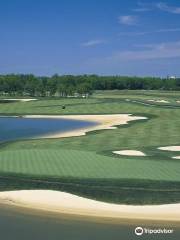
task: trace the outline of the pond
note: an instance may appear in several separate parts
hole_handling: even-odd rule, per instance
[[[65,119],[60,119],[36,118],[32,118],[12,117],[0,117],[0,142],[16,140],[21,139],[28,139],[41,137],[49,135],[53,135],[53,134],[66,132],[79,129],[88,127],[96,125],[96,123],[88,121],[73,120]]]

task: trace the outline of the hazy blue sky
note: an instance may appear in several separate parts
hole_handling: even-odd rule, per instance
[[[163,76],[168,74],[173,75],[180,75],[180,0],[155,1],[117,0],[2,0],[0,3],[0,73],[33,73],[39,75],[51,75],[55,73],[62,74],[90,74],[92,73],[110,75],[110,74],[131,75],[156,75]]]

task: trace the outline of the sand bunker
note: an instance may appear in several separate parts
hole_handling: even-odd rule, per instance
[[[133,150],[123,150],[119,151],[113,151],[113,153],[121,155],[132,156],[146,156],[146,154],[142,153],[144,152]]]
[[[180,146],[167,146],[165,147],[161,147],[157,148],[160,150],[169,151],[180,151]]]
[[[171,157],[174,159],[180,159],[180,156],[173,156],[175,157]]]
[[[1,100],[10,101],[18,101],[25,102],[34,101],[38,99],[19,99],[13,98],[15,99],[10,99],[6,98],[8,99],[3,99]]]
[[[77,196],[69,193],[49,190],[21,190],[19,191],[14,191],[0,192],[0,203],[5,204],[13,205],[33,209],[49,211],[59,213],[74,214],[79,215],[99,217],[108,217],[118,219],[151,219],[171,221],[180,221],[180,204],[149,205],[136,206],[132,205],[118,204],[107,203],[86,198]]]
[[[147,100],[151,102],[162,103],[171,103],[169,101],[165,100],[157,100],[149,99],[151,100]]]

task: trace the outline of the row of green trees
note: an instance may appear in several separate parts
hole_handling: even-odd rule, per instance
[[[59,96],[63,97],[72,96],[87,96],[91,94],[93,90],[110,90],[117,89],[121,90],[126,89],[136,90],[140,89],[151,90],[180,90],[180,78],[172,79],[164,78],[142,77],[113,76],[84,75],[75,76],[73,75],[64,75],[60,76],[58,75],[54,75],[50,77],[38,77],[31,74],[11,74],[7,75],[0,75],[0,95],[16,95],[23,96],[27,95],[32,96]]]

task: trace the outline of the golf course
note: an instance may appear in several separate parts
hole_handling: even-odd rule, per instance
[[[20,0],[10,1],[0,2],[0,27],[1,31],[0,46],[0,213],[0,240],[154,240],[180,240],[180,0],[145,0],[107,1],[59,0],[50,1]]]
[[[180,146],[180,112],[179,93],[175,91],[129,90],[113,90],[111,91],[95,91],[92,96],[85,98],[60,98],[40,97],[33,101],[3,101],[2,97],[0,103],[0,116],[17,116],[20,120],[25,115],[34,116],[38,115],[45,116],[60,116],[67,117],[71,116],[100,115],[104,116],[108,115],[115,116],[118,114],[134,116],[142,118],[137,120],[127,122],[127,124],[121,124],[111,129],[101,129],[88,132],[81,136],[55,137],[19,139],[10,141],[2,141],[0,145],[0,191],[23,190],[54,190],[65,192],[100,201],[119,204],[144,205],[151,205],[180,203],[180,161],[178,158],[180,151],[168,151],[159,149],[160,147],[173,146]],[[121,154],[121,151],[132,151],[142,153],[142,155],[134,154]]]

